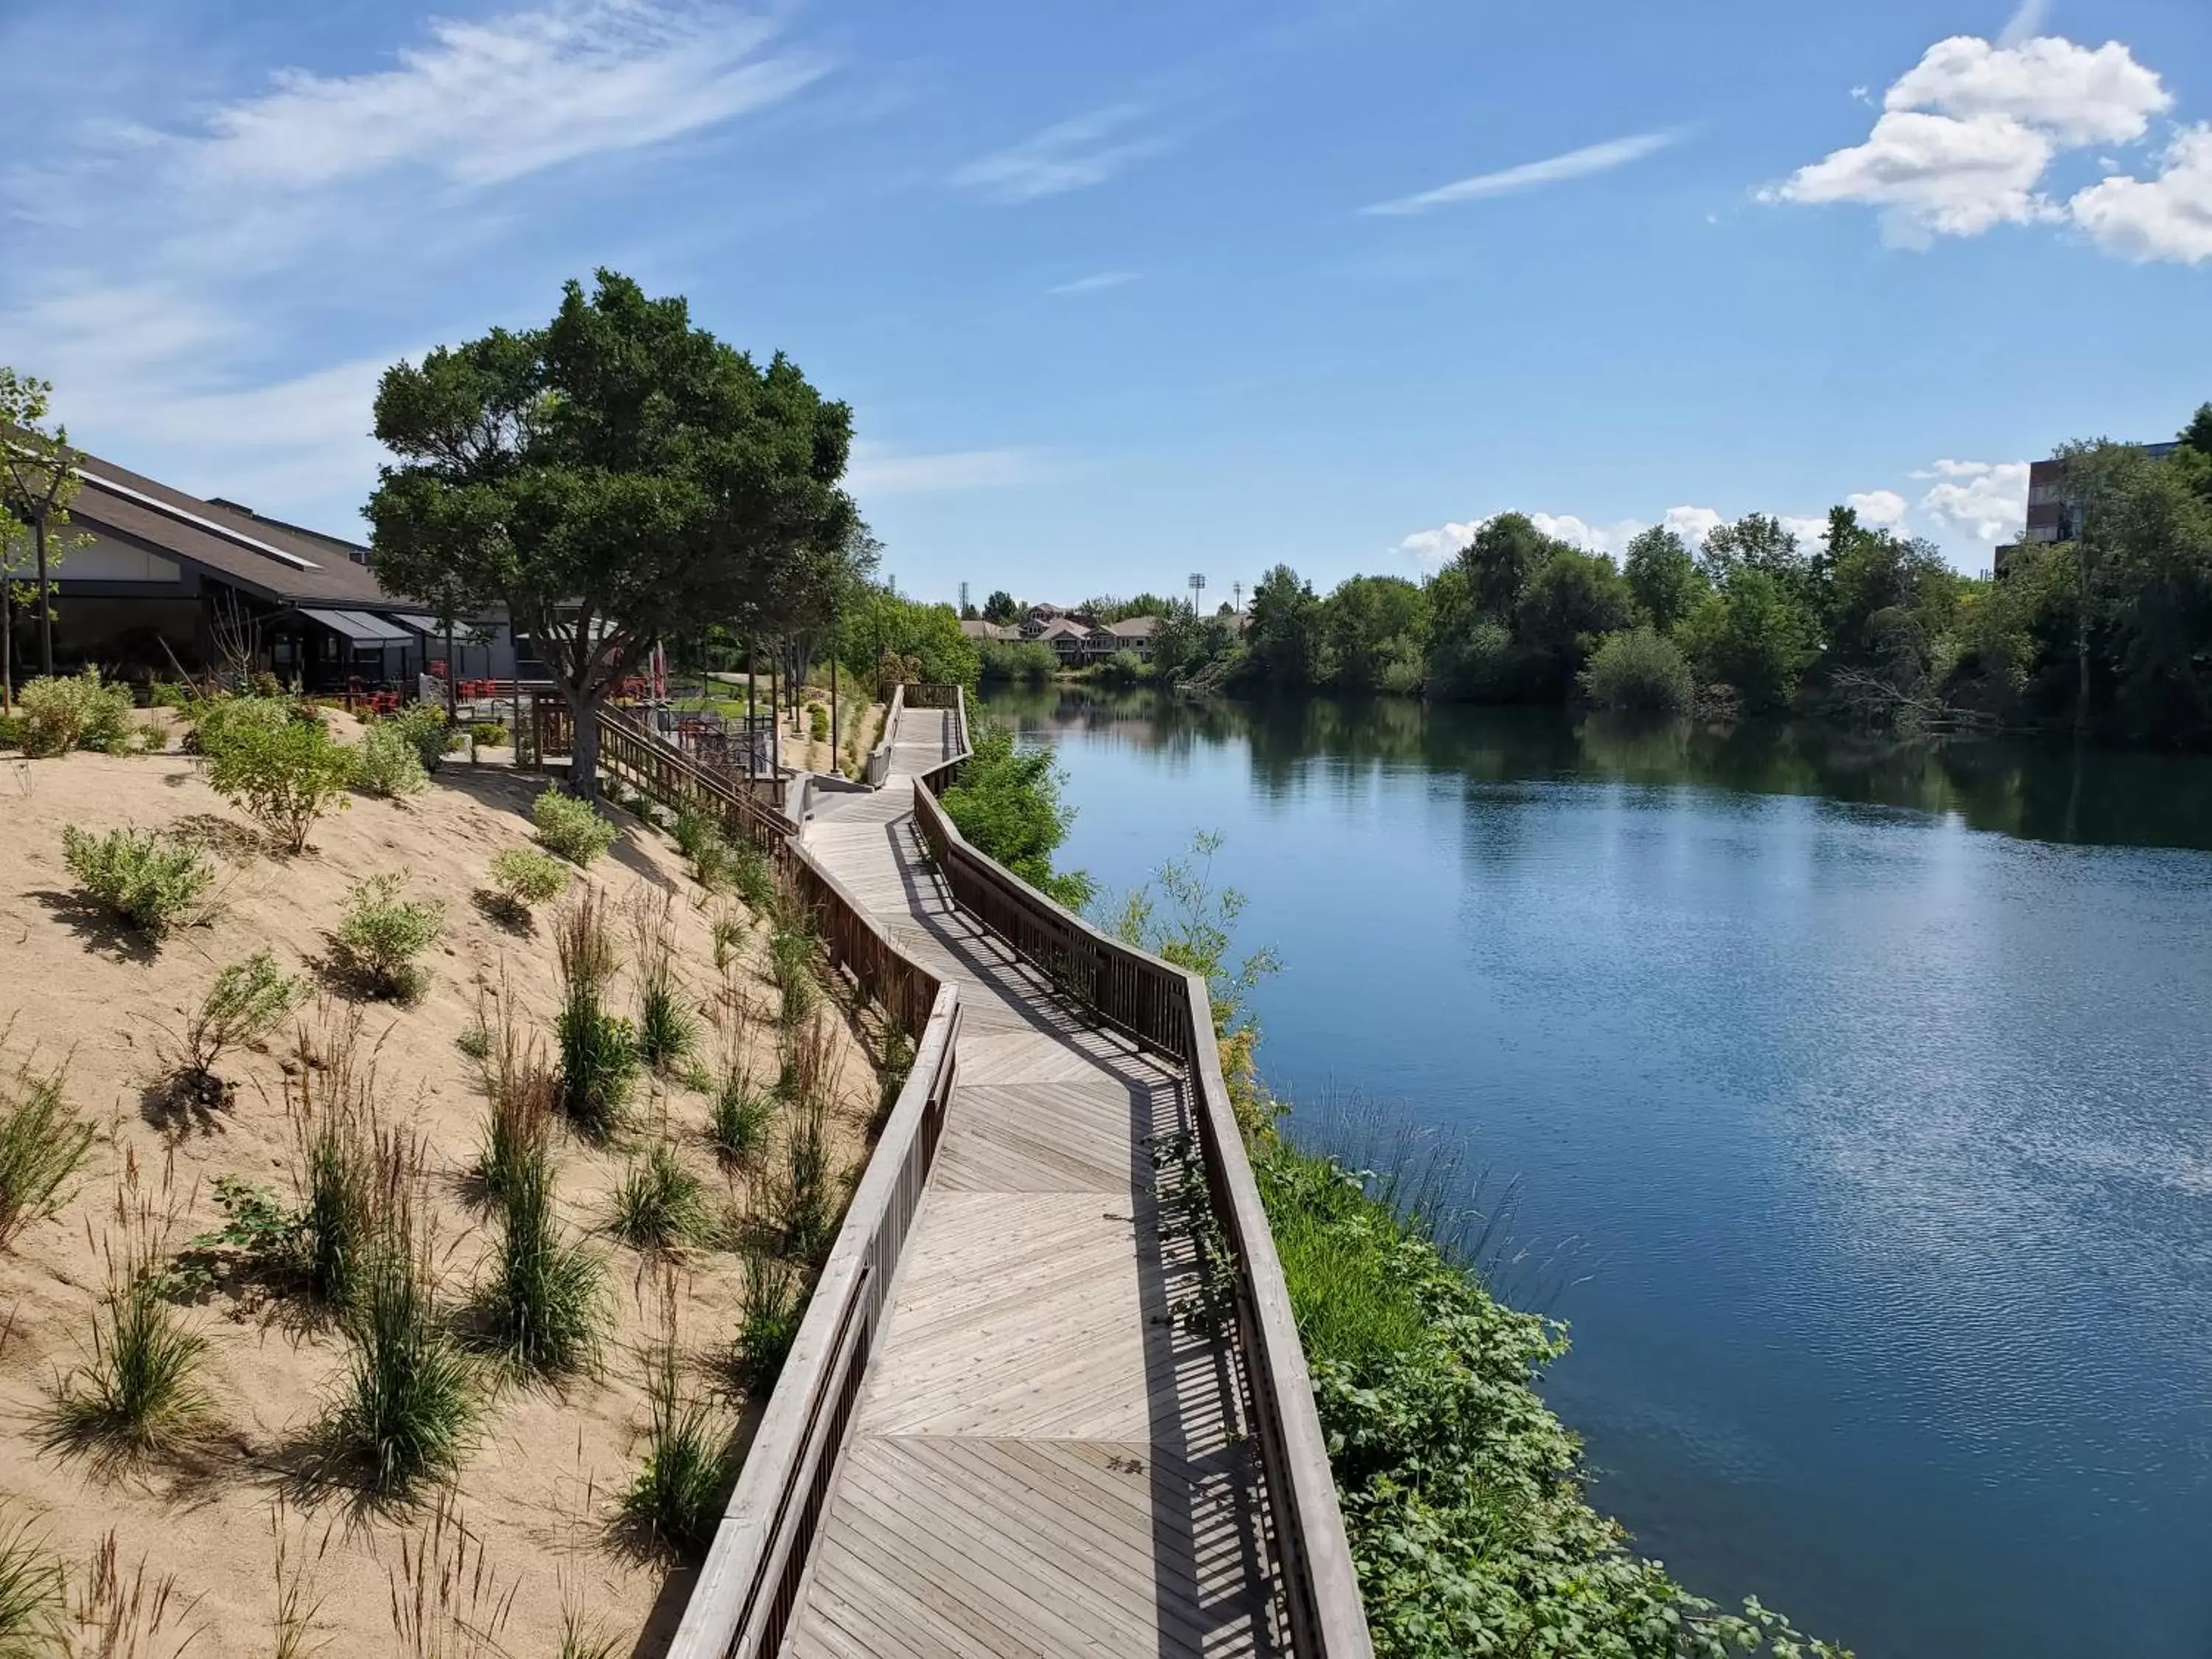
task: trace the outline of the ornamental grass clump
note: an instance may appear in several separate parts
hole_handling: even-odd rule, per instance
[[[362,1261],[343,1326],[350,1346],[347,1364],[325,1428],[331,1450],[357,1471],[366,1488],[380,1499],[403,1498],[422,1484],[448,1480],[459,1469],[478,1408],[477,1389],[466,1358],[453,1341],[440,1308],[429,1228],[419,1214],[420,1154],[415,1142],[398,1131],[383,1131],[376,1138],[373,1237]]]
[[[35,678],[22,685],[17,699],[20,714],[19,743],[27,757],[53,757],[80,748],[116,754],[127,753],[131,745],[130,718],[134,704],[129,687],[104,682],[97,668],[88,665],[77,676]]]
[[[175,1453],[198,1438],[214,1416],[215,1402],[204,1381],[208,1340],[189,1327],[184,1312],[169,1296],[166,1224],[138,1192],[135,1165],[128,1166],[116,1207],[117,1227],[103,1245],[109,1281],[94,1318],[87,1358],[58,1382],[42,1419],[42,1441],[47,1450],[66,1455],[88,1455],[101,1464],[118,1465]]]
[[[698,1018],[684,998],[674,972],[673,894],[641,893],[630,915],[635,946],[638,1009],[635,1030],[639,1058],[659,1075],[668,1076],[683,1067],[697,1049],[700,1033]]]
[[[784,1074],[778,1085],[789,1106],[783,1126],[779,1164],[771,1179],[770,1212],[787,1249],[799,1258],[813,1261],[826,1252],[835,1231],[834,1172],[828,1117],[841,1071],[829,1022],[817,1018],[805,1031],[787,1034]]]
[[[482,1072],[487,1103],[473,1174],[490,1203],[504,1208],[511,1203],[514,1185],[536,1160],[550,1156],[553,1127],[559,1106],[559,1080],[537,1042],[526,1042],[512,1020],[503,1024],[495,1040],[488,1034]]]
[[[364,731],[356,758],[353,786],[362,793],[385,798],[399,798],[421,792],[428,784],[428,775],[414,743],[396,724],[381,721]]]
[[[697,1176],[685,1167],[666,1140],[656,1140],[643,1155],[629,1159],[611,1198],[607,1229],[620,1239],[641,1251],[662,1252],[700,1241],[708,1231],[709,1222],[704,1188]]]
[[[487,1335],[501,1354],[515,1366],[545,1376],[572,1372],[590,1364],[606,1330],[606,1263],[581,1242],[567,1239],[556,1212],[554,1173],[550,1143],[538,1139],[518,1146],[507,1159],[498,1188],[501,1206],[499,1242],[489,1277],[478,1291],[477,1305]]]
[[[804,1281],[797,1268],[764,1251],[755,1249],[746,1252],[738,1325],[730,1351],[730,1367],[738,1382],[758,1396],[772,1390],[796,1338],[805,1311]]]
[[[560,1058],[560,1101],[562,1113],[580,1134],[602,1143],[612,1138],[626,1120],[630,1095],[640,1065],[635,1030],[629,1021],[606,1012],[603,996],[619,964],[614,940],[601,896],[589,889],[562,911],[555,927],[556,957],[563,996],[556,1026]]]
[[[65,1581],[61,1565],[45,1547],[28,1521],[12,1520],[0,1526],[0,1659],[34,1659],[66,1653],[64,1621]]]
[[[550,784],[533,803],[532,816],[538,839],[548,850],[578,866],[586,866],[611,846],[618,833],[613,825],[599,816],[590,803],[564,793]]]
[[[779,924],[770,934],[769,951],[770,976],[780,994],[781,1018],[787,1028],[797,1028],[812,1015],[819,1001],[820,989],[814,969],[817,942],[803,927]]]
[[[712,1540],[737,1470],[738,1455],[732,1425],[708,1396],[687,1394],[683,1388],[672,1289],[665,1297],[665,1339],[652,1346],[646,1356],[650,1414],[643,1464],[620,1501],[623,1516],[638,1532],[661,1547],[684,1557],[697,1556]]]
[[[351,889],[340,925],[333,937],[341,964],[374,996],[404,1002],[415,1001],[427,988],[428,974],[412,959],[437,940],[443,930],[443,905],[436,902],[401,900],[402,876],[388,873],[366,879]]]
[[[94,1139],[94,1129],[65,1098],[65,1069],[39,1070],[33,1057],[25,1057],[0,1079],[0,1249],[9,1249],[27,1228],[56,1214],[67,1198],[66,1188],[82,1164]],[[0,1043],[9,1033],[0,1027]]]
[[[160,832],[120,828],[96,836],[71,825],[63,828],[64,863],[87,896],[113,915],[154,939],[208,918],[204,899],[216,878],[214,868],[195,846]]]

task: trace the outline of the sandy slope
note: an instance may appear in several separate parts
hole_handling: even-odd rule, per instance
[[[453,760],[428,793],[400,803],[360,799],[319,827],[308,855],[278,860],[256,852],[245,819],[212,793],[182,755],[122,759],[82,754],[54,762],[0,761],[0,1020],[14,1019],[9,1063],[34,1042],[44,1060],[68,1054],[70,1097],[101,1121],[103,1137],[64,1213],[24,1236],[0,1267],[0,1511],[33,1514],[59,1553],[79,1565],[112,1526],[127,1569],[141,1557],[198,1596],[196,1655],[263,1655],[272,1646],[272,1502],[285,1491],[295,1555],[316,1555],[325,1650],[334,1656],[394,1652],[387,1574],[422,1515],[361,1518],[340,1496],[287,1484],[342,1361],[343,1342],[275,1308],[252,1309],[220,1294],[187,1316],[211,1340],[222,1427],[205,1455],[106,1480],[37,1449],[37,1418],[58,1374],[78,1363],[103,1279],[101,1249],[127,1164],[135,1160],[142,1190],[174,1206],[176,1243],[219,1220],[209,1191],[216,1176],[243,1173],[288,1194],[293,1137],[281,1098],[292,1037],[223,1064],[236,1098],[212,1125],[167,1133],[149,1121],[141,1097],[162,1076],[161,1035],[222,965],[266,944],[290,967],[313,971],[351,883],[371,872],[405,870],[411,894],[446,902],[447,933],[430,958],[435,986],[416,1008],[368,1007],[385,1109],[425,1136],[449,1296],[464,1292],[489,1240],[456,1178],[473,1156],[482,1103],[472,1066],[455,1045],[485,989],[504,986],[547,1029],[556,989],[549,929],[520,938],[489,921],[471,901],[496,850],[525,841],[533,781]],[[557,1654],[563,1590],[588,1602],[620,1652],[657,1652],[687,1587],[660,1562],[641,1558],[614,1524],[614,1499],[632,1473],[645,1414],[637,1346],[657,1328],[658,1269],[603,1237],[620,1302],[620,1329],[594,1378],[560,1389],[501,1386],[459,1484],[459,1513],[503,1585],[519,1587],[497,1652]],[[222,915],[153,950],[80,908],[60,854],[63,824],[194,827],[224,851]],[[714,981],[708,908],[667,842],[617,813],[629,833],[592,872],[617,905],[647,887],[678,891],[681,971],[702,996]],[[702,1360],[730,1334],[742,1274],[732,1256],[698,1253],[678,1270],[682,1339]],[[596,1226],[623,1157],[568,1142],[561,1152],[563,1195],[575,1225]],[[841,1157],[856,1163],[876,1085],[865,1051],[841,1028],[846,1051]],[[714,1168],[695,1140],[704,1103],[678,1090],[657,1102],[702,1175]],[[754,930],[747,982],[766,1009],[775,1000],[758,971],[762,930]],[[773,1077],[772,1026],[758,1022],[759,1064]]]

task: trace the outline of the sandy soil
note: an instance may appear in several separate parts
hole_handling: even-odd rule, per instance
[[[173,1211],[175,1243],[220,1221],[210,1192],[216,1176],[240,1173],[291,1195],[292,1131],[282,1100],[292,1036],[222,1063],[235,1097],[210,1121],[182,1131],[158,1127],[145,1099],[165,1075],[163,1034],[222,965],[266,945],[292,969],[314,974],[350,884],[372,872],[406,871],[410,894],[445,902],[447,933],[428,957],[435,983],[416,1006],[366,1006],[384,1109],[425,1137],[447,1300],[463,1297],[490,1241],[459,1178],[474,1156],[483,1103],[473,1065],[456,1045],[485,995],[506,988],[538,1030],[550,1030],[556,981],[547,918],[525,937],[489,921],[473,901],[494,853],[528,838],[527,805],[538,781],[455,757],[426,793],[399,803],[359,798],[318,827],[309,854],[281,860],[259,852],[247,820],[212,793],[183,755],[0,763],[0,1024],[13,1017],[9,1067],[33,1043],[42,1061],[69,1057],[68,1095],[101,1125],[101,1137],[63,1213],[31,1229],[0,1261],[0,1516],[30,1517],[77,1572],[112,1527],[125,1568],[173,1573],[193,1597],[194,1655],[266,1655],[275,1647],[274,1504],[295,1562],[311,1562],[321,1651],[337,1656],[411,1651],[395,1644],[390,1575],[428,1522],[428,1511],[363,1516],[343,1492],[299,1487],[297,1451],[321,1414],[344,1358],[342,1340],[275,1304],[254,1308],[220,1292],[186,1314],[208,1339],[221,1425],[202,1455],[108,1476],[38,1449],[39,1419],[58,1377],[84,1358],[120,1184],[134,1162],[141,1190]],[[689,1577],[639,1549],[617,1524],[616,1500],[635,1469],[646,1415],[640,1347],[659,1331],[661,1268],[602,1235],[620,1317],[596,1375],[560,1389],[496,1383],[452,1506],[513,1605],[494,1653],[559,1653],[563,1600],[585,1603],[617,1654],[657,1654],[680,1610]],[[67,825],[182,827],[204,836],[223,870],[220,915],[151,948],[81,908],[60,854]],[[702,1000],[714,985],[709,905],[665,839],[618,812],[626,835],[589,874],[618,907],[644,890],[677,892],[679,972]],[[734,1256],[700,1250],[677,1264],[680,1337],[703,1377],[732,1329],[743,1273]],[[562,1197],[574,1227],[598,1228],[624,1155],[569,1141],[560,1149]],[[866,1048],[842,1024],[839,1161],[848,1171],[861,1158],[876,1085]],[[686,1091],[655,1088],[641,1116],[662,1114],[690,1164],[722,1191],[698,1139],[705,1103]],[[755,927],[744,980],[763,1010],[773,1011]],[[774,1078],[774,1025],[756,1022],[757,1066]]]

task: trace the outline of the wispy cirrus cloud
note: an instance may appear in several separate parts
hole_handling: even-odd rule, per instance
[[[521,180],[562,167],[709,134],[793,100],[830,69],[829,55],[789,40],[772,18],[710,0],[525,0],[512,9],[466,21],[440,20],[356,74],[280,69],[222,100],[120,120],[94,107],[76,126],[46,125],[0,179],[0,212],[40,228],[0,269],[0,355],[56,380],[59,408],[82,440],[199,487],[262,491],[270,509],[334,520],[367,493],[378,451],[368,434],[370,396],[380,368],[422,343],[362,332],[348,303],[420,315],[442,260],[460,245],[489,261],[520,229],[502,214]],[[354,336],[332,351],[318,324],[333,317],[354,323]]]
[[[1679,132],[1664,130],[1606,141],[1538,161],[1472,176],[1419,193],[1375,203],[1361,210],[1367,215],[1395,216],[1417,215],[1461,203],[1518,193],[1608,172],[1656,155],[1679,141]]]
[[[1139,281],[1142,273],[1119,270],[1096,272],[1050,286],[1044,290],[1048,296],[1072,296],[1092,294],[1122,287]]]
[[[845,483],[855,495],[862,498],[1006,487],[1029,482],[1042,471],[1042,458],[1036,451],[1019,448],[979,449],[935,453],[907,452],[865,440],[854,445]]]
[[[1142,129],[1151,112],[1140,105],[1115,106],[1051,125],[1007,148],[966,163],[951,174],[953,185],[1000,205],[1018,205],[1103,184],[1137,164],[1164,154],[1170,146],[1163,135]]]
[[[478,21],[432,20],[427,42],[400,49],[396,67],[349,76],[281,70],[268,91],[217,107],[199,131],[167,137],[163,145],[198,179],[221,185],[306,189],[410,166],[466,185],[494,185],[582,156],[647,147],[783,101],[819,77],[829,65],[820,54],[781,46],[775,22],[696,0],[565,0],[539,9],[514,11]]]

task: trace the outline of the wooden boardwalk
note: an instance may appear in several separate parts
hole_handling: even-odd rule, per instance
[[[879,792],[823,797],[805,832],[808,848],[912,956],[959,987],[963,1010],[958,1079],[836,1472],[784,1652],[815,1659],[915,1656],[1220,1655],[1284,1652],[1286,1640],[1234,1345],[1191,1330],[1170,1309],[1196,1285],[1180,1200],[1162,1193],[1152,1151],[1191,1128],[1181,1077],[1085,1024],[946,901],[920,853],[912,819],[912,778],[942,762],[954,731],[949,711],[906,709],[893,736],[892,777]]]

